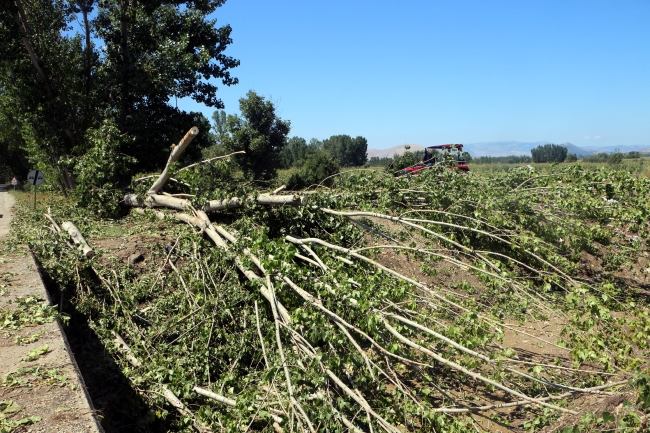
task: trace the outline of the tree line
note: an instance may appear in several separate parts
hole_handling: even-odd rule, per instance
[[[215,144],[204,152],[206,157],[243,150],[247,153],[235,156],[240,165],[255,180],[269,180],[275,177],[278,169],[296,169],[289,180],[288,187],[292,188],[305,187],[318,182],[327,177],[339,172],[340,167],[363,166],[367,160],[367,140],[361,136],[354,138],[348,135],[336,135],[324,140],[313,138],[308,143],[304,138],[296,136],[289,138],[290,122],[276,117],[274,104],[249,91],[247,98],[240,100],[241,115],[228,114],[223,110],[215,111],[212,116],[214,133],[212,138]]]
[[[522,155],[511,155],[507,156],[484,156],[476,157],[472,158],[472,164],[517,164],[528,163],[532,162],[532,158],[530,156]]]
[[[361,136],[354,138],[348,135],[335,135],[322,141],[314,138],[312,138],[308,144],[305,139],[300,137],[293,137],[288,141],[287,146],[281,151],[281,168],[301,167],[310,156],[319,152],[326,152],[342,166],[346,167],[363,166],[367,161],[367,139]]]
[[[636,151],[632,151],[625,153],[620,152],[619,150],[615,150],[615,151],[611,153],[601,152],[594,155],[584,157],[582,161],[586,162],[616,164],[621,163],[623,159],[638,159],[644,156],[648,156],[648,154]]]
[[[575,154],[569,153],[567,148],[561,145],[547,144],[531,149],[532,158],[532,162],[538,163],[555,162],[576,162],[580,158]],[[644,154],[637,151],[633,151],[626,153],[621,152],[617,149],[612,153],[602,152],[589,156],[585,156],[581,159],[585,162],[616,164],[621,163],[623,159],[632,159],[641,158]]]

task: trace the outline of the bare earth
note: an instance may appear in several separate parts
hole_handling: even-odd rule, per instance
[[[3,413],[0,405],[0,426],[4,416],[6,420],[16,421],[31,417],[39,417],[40,421],[29,424],[20,425],[12,432],[68,432],[72,433],[91,432],[102,432],[84,388],[83,381],[77,373],[76,365],[66,349],[67,344],[62,329],[57,321],[15,330],[0,327],[0,402],[11,401],[22,409],[16,412]],[[48,303],[48,296],[32,257],[25,246],[21,252],[11,254],[0,250],[0,310],[16,310],[16,300],[29,296],[38,296],[42,303]],[[13,196],[6,192],[0,192],[0,248],[3,240],[8,235],[14,200]],[[23,360],[31,350],[43,348],[45,344],[49,351],[32,361]],[[29,374],[8,375],[21,369],[39,366],[40,377]],[[30,338],[37,341],[20,345],[15,342],[19,337]],[[49,380],[42,374],[49,371]]]

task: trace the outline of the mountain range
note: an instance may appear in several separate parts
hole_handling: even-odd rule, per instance
[[[498,142],[488,142],[470,143],[464,144],[464,150],[470,153],[473,157],[484,156],[493,156],[530,155],[530,150],[540,145],[551,144],[547,141],[529,142],[505,141]],[[560,144],[568,149],[569,153],[573,153],[579,156],[587,156],[602,152],[612,152],[617,149],[623,152],[637,151],[650,152],[650,146],[646,145],[628,145],[595,147],[597,146],[581,147],[577,146],[571,143],[566,142]],[[384,149],[368,149],[368,158],[376,157],[381,158],[394,156],[396,154],[401,155],[405,150],[405,146],[410,146],[410,151],[422,150],[426,147],[418,144],[403,144]]]

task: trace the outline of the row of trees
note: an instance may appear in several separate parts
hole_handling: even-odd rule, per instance
[[[32,0],[4,0],[0,9],[0,147],[4,173],[19,175],[29,168],[36,168],[50,172],[49,179],[55,179],[63,190],[73,189],[81,169],[93,167],[110,173],[113,155],[124,154],[128,172],[151,171],[163,166],[171,145],[194,124],[204,131],[209,129],[209,121],[199,113],[185,112],[172,105],[174,98],[189,97],[210,107],[223,108],[214,79],[228,86],[238,83],[229,70],[239,65],[239,61],[225,54],[226,48],[232,43],[230,26],[216,27],[216,20],[206,18],[223,4],[223,0],[159,0],[155,2],[130,2],[118,0]],[[200,157],[200,149],[210,146],[209,138],[202,133],[184,158],[191,160]],[[69,24],[73,22],[81,23],[75,34]],[[108,175],[107,184],[113,184],[119,179]],[[88,155],[94,149],[91,161]]]
[[[367,140],[361,136],[354,138],[348,135],[336,135],[322,141],[312,138],[308,144],[305,139],[298,137],[292,137],[288,142],[286,146],[281,153],[281,168],[299,167],[308,159],[310,155],[320,152],[326,152],[342,166],[348,167],[361,166],[365,164],[367,160]]]
[[[611,153],[602,152],[590,156],[586,156],[582,159],[586,162],[617,164],[621,163],[623,159],[638,159],[644,156],[648,156],[648,153],[643,153],[636,151],[631,151],[626,153],[621,153],[618,149]]]
[[[532,162],[540,163],[551,162],[577,162],[578,156],[572,153],[568,153],[568,149],[564,146],[552,144],[539,146],[531,150],[532,158]],[[644,155],[637,151],[622,153],[617,149],[612,153],[602,152],[589,156],[585,156],[582,161],[586,162],[616,164],[621,163],[623,159],[634,159],[642,157]]]
[[[472,164],[517,164],[528,163],[532,162],[532,158],[530,156],[520,155],[511,155],[509,156],[498,156],[494,157],[490,156],[484,156],[476,157],[472,158]]]

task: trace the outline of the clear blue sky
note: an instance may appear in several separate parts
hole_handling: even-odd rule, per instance
[[[242,62],[232,73],[241,81],[234,87],[220,86],[219,92],[228,113],[238,113],[238,101],[250,88],[273,101],[281,118],[291,120],[292,136],[323,139],[336,134],[367,137],[370,147],[380,149],[406,143],[430,145],[452,142],[512,141],[534,141],[569,142],[582,146],[650,144],[650,1],[448,1],[230,0],[214,14],[220,24],[231,24],[233,43],[226,52]],[[214,110],[187,100],[178,100],[179,108],[203,112],[209,119]]]

